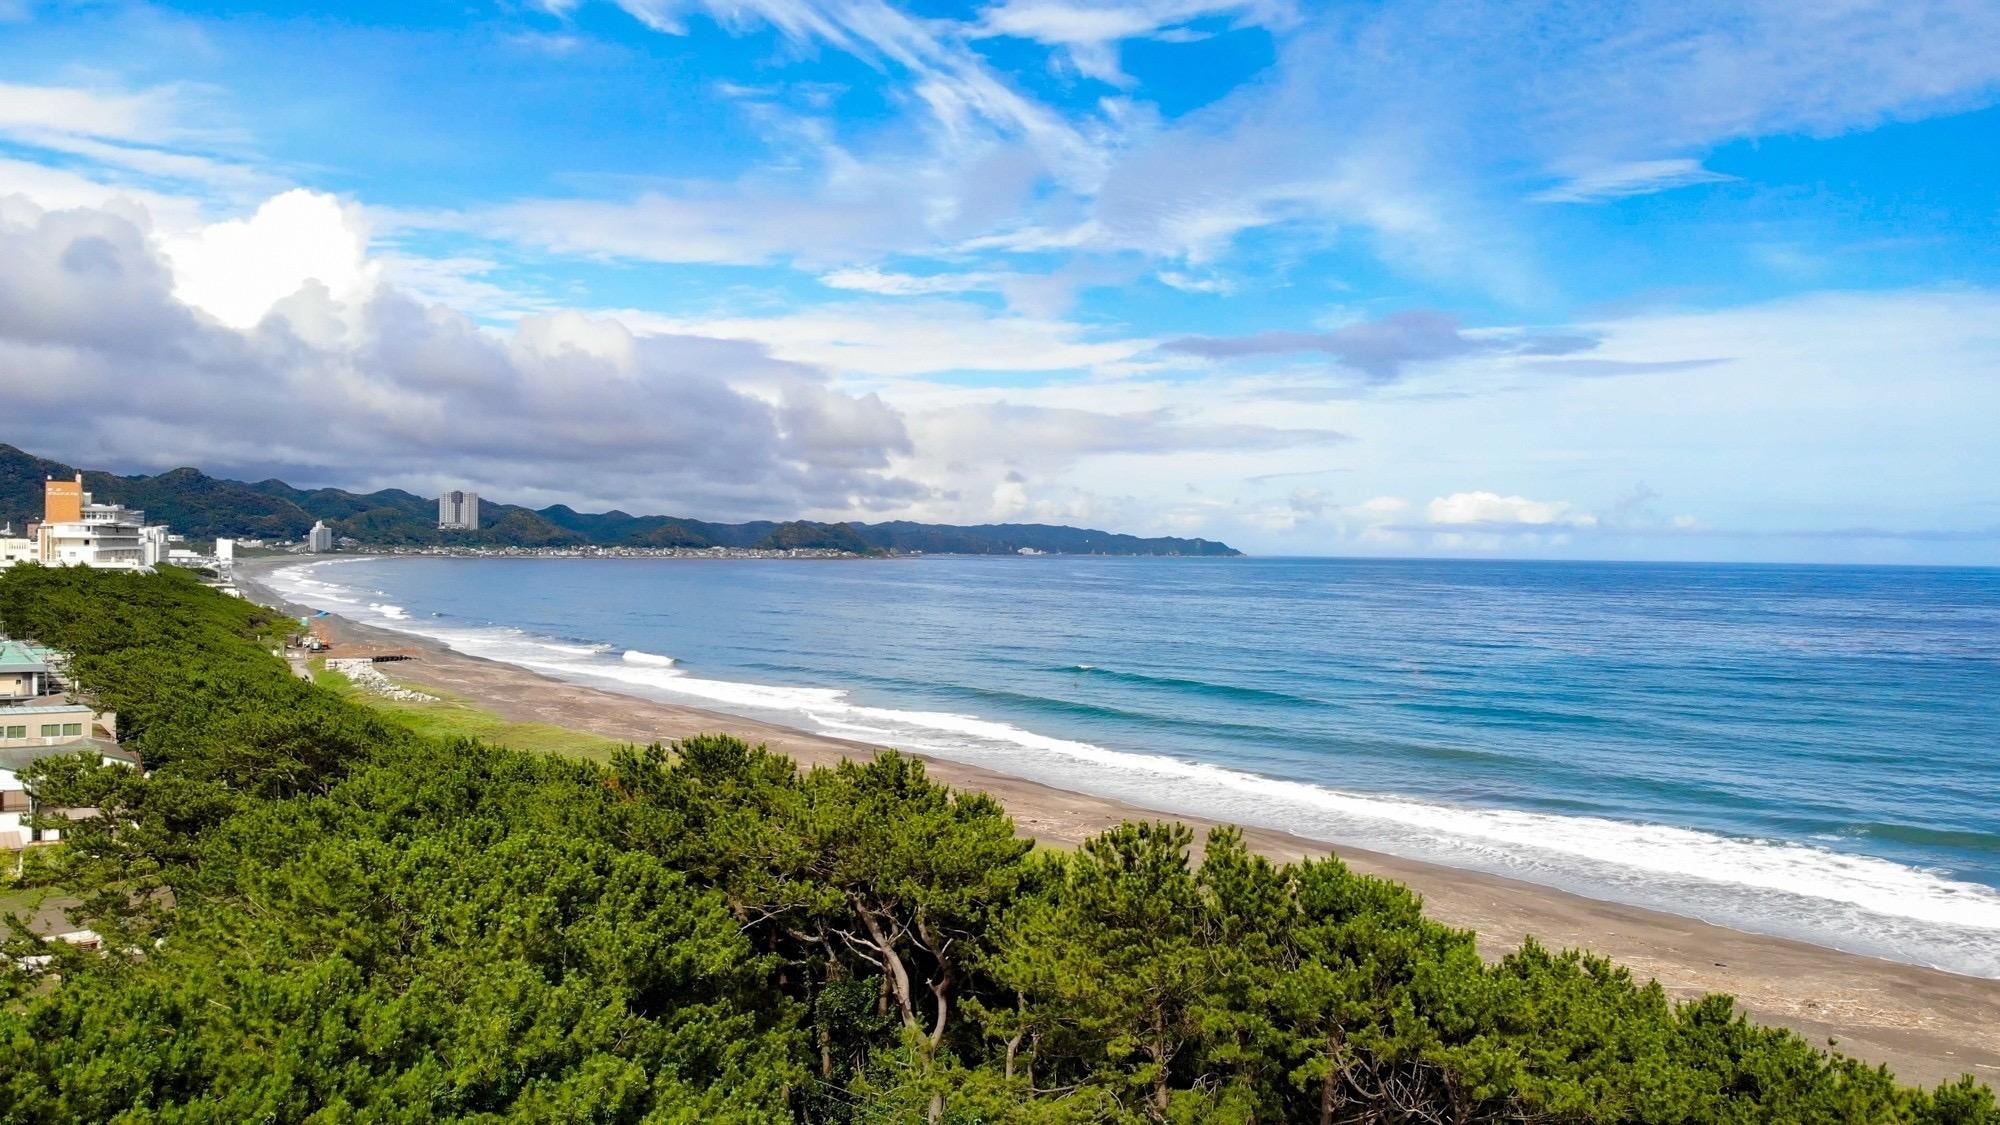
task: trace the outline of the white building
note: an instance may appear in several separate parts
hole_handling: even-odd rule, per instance
[[[31,536],[16,536],[9,525],[0,529],[0,570],[20,562],[36,562],[39,557],[37,540]]]
[[[438,527],[442,530],[477,530],[479,526],[479,497],[475,492],[453,490],[440,496],[439,505]]]
[[[36,533],[37,561],[46,566],[82,566],[116,569],[145,570],[157,565],[166,558],[168,530],[164,525],[146,526],[143,511],[128,509],[121,505],[96,503],[91,493],[83,490],[80,474],[72,481],[47,481],[44,518]]]
[[[60,839],[60,830],[34,827],[32,819],[39,810],[18,775],[36,761],[55,756],[82,753],[94,754],[100,762],[139,766],[138,756],[119,748],[112,734],[116,721],[108,714],[99,715],[85,704],[62,702],[50,704],[0,708],[0,848],[13,849]],[[67,810],[71,816],[85,814],[88,810]]]
[[[323,521],[316,521],[308,533],[307,540],[307,550],[311,553],[327,553],[334,550],[334,540],[333,531],[325,525]]]
[[[169,545],[171,537],[166,525],[151,525],[140,528],[140,538],[142,565],[148,568],[156,566],[167,558],[171,550]],[[133,514],[142,517],[142,512]]]
[[[218,538],[215,542],[215,559],[219,567],[226,569],[233,566],[236,540],[231,538]]]

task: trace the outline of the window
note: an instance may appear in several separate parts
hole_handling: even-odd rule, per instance
[[[62,725],[62,734],[65,736],[80,736],[83,732],[83,728],[81,723],[70,723]]]
[[[60,728],[60,724],[43,724],[40,728],[40,737],[55,737],[59,736]]]
[[[12,725],[6,727],[4,731],[4,737],[12,739],[22,738],[26,738],[27,727],[24,725]]]

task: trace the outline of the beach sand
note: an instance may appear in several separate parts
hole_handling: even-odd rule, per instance
[[[1477,931],[1481,952],[1496,957],[1532,935],[1552,948],[1579,948],[1610,957],[1679,999],[1716,991],[1732,994],[1752,1020],[1792,1028],[1813,1041],[1872,1063],[1887,1063],[1903,1081],[1930,1085],[1968,1072],[1988,1083],[2000,1082],[2000,983],[1840,952],[1791,940],[1745,933],[1657,911],[1594,900],[1539,885],[1297,837],[1269,829],[1245,828],[1250,847],[1280,861],[1334,853],[1356,870],[1403,882],[1423,896],[1429,915],[1449,925]],[[365,626],[334,615],[327,618],[330,638],[341,650],[396,650],[414,658],[380,666],[391,678],[411,686],[443,688],[510,720],[551,724],[642,744],[706,733],[735,734],[811,765],[873,755],[876,747],[759,721],[554,680],[524,669],[457,653],[427,638]],[[986,791],[1005,805],[1023,834],[1055,845],[1073,845],[1126,819],[1176,819],[1203,831],[1211,822],[1061,789],[924,755],[931,777],[953,787]],[[295,560],[259,560],[238,567],[238,582],[267,604],[293,606],[255,581],[258,571]]]

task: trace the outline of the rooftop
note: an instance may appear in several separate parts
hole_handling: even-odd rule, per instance
[[[37,671],[46,671],[52,653],[45,647],[29,642],[0,638],[0,672]]]
[[[0,716],[9,717],[20,715],[39,714],[72,713],[83,711],[95,713],[93,708],[86,704],[67,701],[51,701],[44,697],[43,701],[17,706],[0,706]]]
[[[16,772],[39,760],[84,752],[94,753],[104,758],[136,765],[141,761],[136,753],[122,748],[113,740],[94,737],[81,737],[48,744],[10,747],[0,747],[0,769]]]

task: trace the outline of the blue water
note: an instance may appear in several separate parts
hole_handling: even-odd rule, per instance
[[[551,674],[963,760],[1075,789],[1463,866],[1875,955],[2000,978],[2000,570],[1435,561],[929,558],[883,562],[497,559],[359,560],[286,569],[274,581],[296,598]]]

